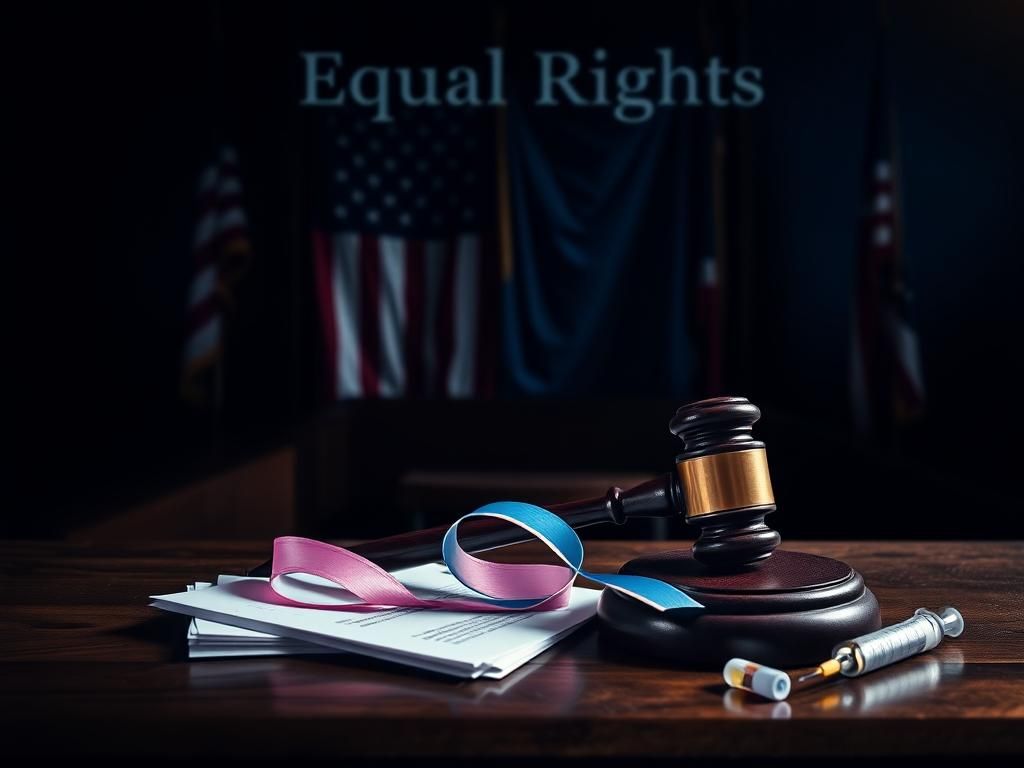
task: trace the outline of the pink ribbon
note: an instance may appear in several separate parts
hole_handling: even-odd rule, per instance
[[[503,612],[521,610],[555,610],[568,606],[575,573],[568,567],[545,564],[512,564],[488,562],[472,556],[460,548],[457,555],[460,578],[468,586],[484,594],[505,600],[522,600],[528,604],[517,606],[460,598],[426,600],[419,598],[392,575],[371,561],[346,549],[307,538],[288,536],[275,539],[270,586],[284,602],[295,606],[344,610],[359,610],[368,608],[409,607],[480,612]],[[327,605],[297,601],[282,592],[276,583],[281,577],[292,573],[304,573],[326,579],[355,595],[362,603]]]

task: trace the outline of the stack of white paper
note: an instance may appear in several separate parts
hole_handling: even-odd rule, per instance
[[[216,586],[201,583],[186,592],[153,597],[153,606],[194,617],[189,632],[190,657],[315,653],[349,651],[454,676],[502,678],[570,633],[595,614],[599,591],[573,587],[568,609],[539,612],[473,613],[410,608],[339,610],[330,607],[359,601],[327,580],[300,574],[280,578],[276,586],[294,600],[325,606],[311,609],[281,603],[265,578],[220,577]],[[426,599],[475,596],[440,565],[430,564],[394,573],[417,596]]]
[[[204,619],[193,618],[189,625],[187,634],[188,654],[190,658],[209,658],[319,654],[336,654],[341,651],[334,648]],[[216,584],[228,584],[246,577],[220,575]],[[198,582],[187,587],[188,591],[213,587],[210,582]]]

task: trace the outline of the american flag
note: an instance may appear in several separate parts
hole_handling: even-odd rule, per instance
[[[865,175],[866,204],[862,219],[861,240],[856,269],[851,376],[852,405],[856,424],[862,432],[885,430],[920,413],[924,406],[925,392],[917,335],[910,319],[911,294],[907,283],[901,250],[898,177],[885,89],[877,80],[872,93]]]
[[[327,177],[320,221],[313,233],[315,276],[331,396],[335,398],[474,397],[489,394],[493,371],[491,319],[496,310],[491,292],[497,268],[485,254],[483,232],[493,200],[493,184],[488,182],[493,155],[483,151],[483,121],[477,111],[436,109],[400,112],[391,123],[377,123],[344,113],[327,120],[322,158]]]
[[[216,159],[201,172],[198,190],[199,213],[193,243],[195,270],[188,292],[186,316],[186,336],[183,356],[182,395],[192,402],[202,402],[207,399],[207,389],[202,382],[203,374],[217,364],[223,351],[224,313],[230,299],[230,288],[246,266],[251,254],[246,216],[242,204],[242,189],[239,175],[237,153],[232,146],[224,146],[218,153]]]

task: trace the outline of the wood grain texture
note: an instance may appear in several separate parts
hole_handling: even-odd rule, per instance
[[[371,757],[520,756],[633,757],[1018,754],[1024,752],[1024,559],[1023,543],[786,542],[783,547],[842,559],[861,572],[881,603],[885,624],[906,618],[919,606],[957,605],[965,617],[967,631],[929,654],[857,680],[840,682],[776,703],[763,703],[724,688],[717,673],[693,673],[630,657],[603,645],[591,625],[502,681],[453,681],[350,656],[187,662],[183,657],[184,621],[147,607],[147,595],[180,590],[186,582],[226,573],[240,573],[266,557],[266,544],[198,542],[107,547],[56,543],[0,543],[0,718],[6,749],[38,756],[76,754],[182,757],[193,755]],[[588,545],[588,568],[610,571],[637,555],[680,547],[679,542],[596,542]],[[502,551],[502,560],[539,560],[534,544]]]

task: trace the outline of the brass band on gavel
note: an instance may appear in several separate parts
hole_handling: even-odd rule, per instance
[[[764,448],[725,452],[678,461],[677,468],[686,500],[686,516],[690,518],[728,510],[765,505],[771,505],[775,502]]]

